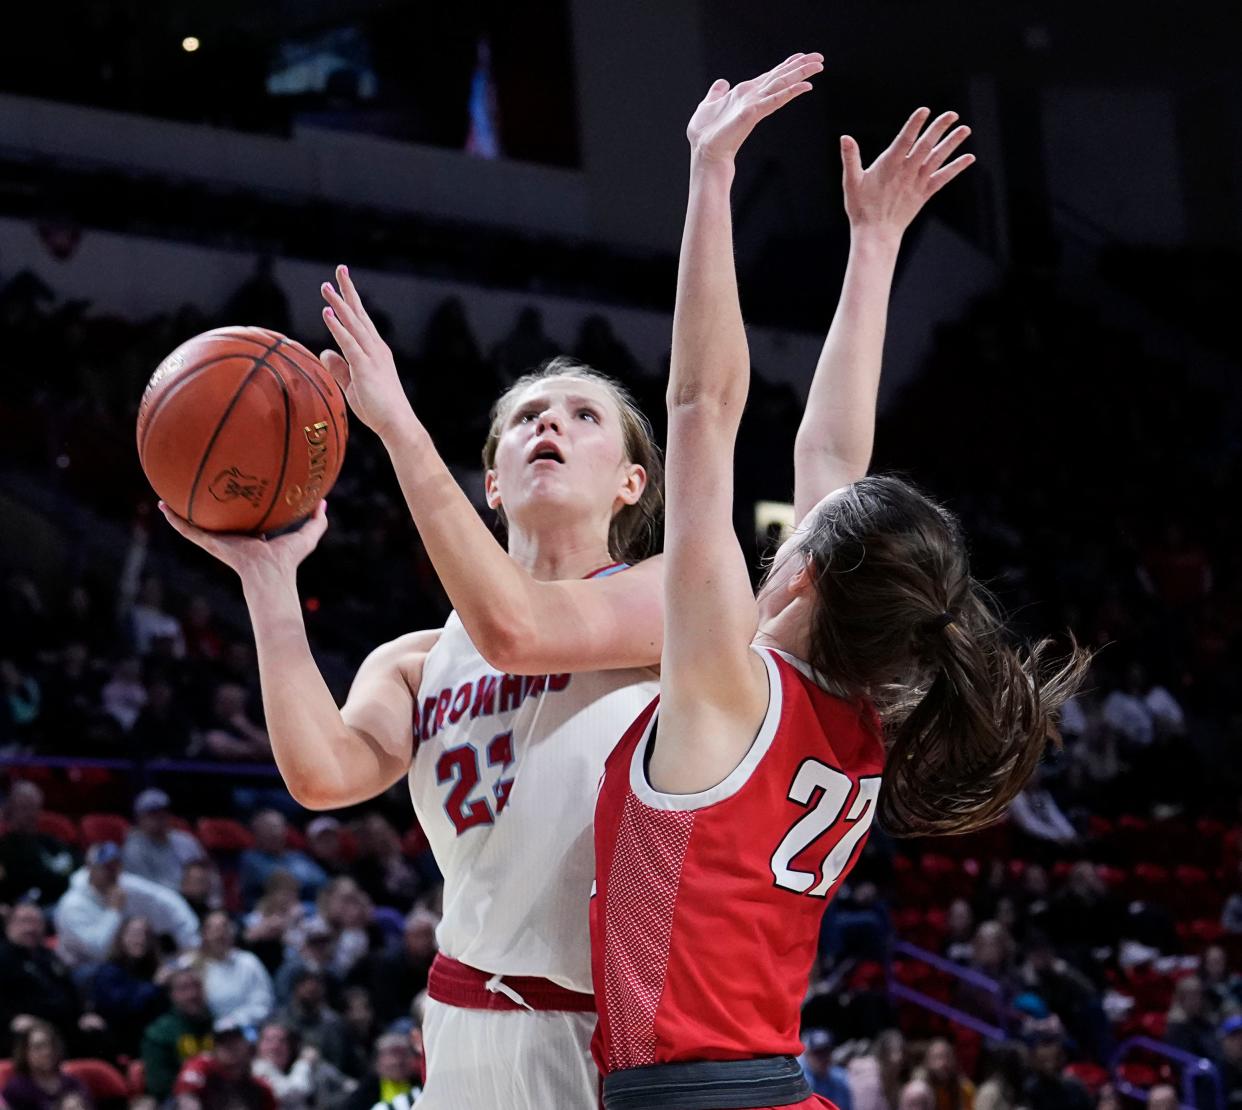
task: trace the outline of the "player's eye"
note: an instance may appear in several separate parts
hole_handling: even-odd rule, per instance
[[[587,409],[580,409],[577,415],[580,419],[585,418],[599,424],[599,417],[593,410]]]

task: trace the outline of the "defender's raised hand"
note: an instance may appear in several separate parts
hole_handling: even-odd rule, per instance
[[[929,124],[930,109],[919,107],[912,115],[890,145],[869,167],[863,170],[858,143],[848,135],[841,137],[845,209],[854,229],[870,228],[900,236],[928,199],[975,161],[974,154],[965,154],[951,161],[947,160],[971,133],[968,126],[952,127],[959,115],[946,111]]]
[[[320,360],[341,387],[354,414],[381,437],[412,411],[399,378],[392,353],[368,314],[345,266],[341,265],[335,270],[339,291],[329,282],[322,283],[321,292],[327,304],[323,311],[323,319],[340,348],[340,354],[329,349],[321,353]]]
[[[792,56],[770,71],[732,87],[723,78],[714,82],[688,124],[687,136],[693,151],[704,159],[723,162],[731,160],[756,124],[793,99],[811,89],[809,78],[823,69],[823,57],[820,53],[798,54]]]

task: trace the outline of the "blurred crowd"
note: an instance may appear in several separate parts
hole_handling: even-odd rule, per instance
[[[977,572],[994,587],[1022,636],[1072,634],[1099,651],[1090,688],[1067,708],[1057,749],[999,829],[964,840],[894,843],[877,830],[849,886],[830,907],[806,1016],[807,1072],[843,1110],[1112,1108],[1129,1081],[1156,1107],[1176,1105],[1183,1071],[1173,1059],[1134,1046],[1111,1068],[1116,1049],[1140,1035],[1213,1062],[1231,1105],[1242,1105],[1242,874],[1239,860],[1242,626],[1236,514],[1221,511],[1239,477],[1237,414],[1227,396],[1148,354],[1140,341],[1060,299],[1044,281],[1028,277],[981,300],[965,320],[942,330],[926,370],[879,422],[876,469],[903,469],[964,516]],[[433,951],[439,879],[400,788],[365,808],[309,821],[270,777],[242,786],[235,769],[271,764],[248,631],[216,593],[184,589],[180,568],[216,574],[204,556],[155,523],[131,440],[136,404],[149,371],[182,339],[217,323],[246,320],[287,328],[288,305],[262,265],[227,305],[141,321],[116,320],[59,298],[28,273],[0,287],[0,319],[14,364],[43,368],[14,378],[0,405],[7,429],[0,467],[46,490],[53,525],[66,502],[118,527],[116,550],[104,560],[31,529],[47,559],[10,565],[0,601],[0,743],[12,762],[45,756],[120,757],[155,767],[136,785],[118,772],[10,767],[0,848],[0,903],[7,908],[0,958],[0,1031],[14,1060],[8,1104],[54,1107],[101,1097],[61,1065],[62,1057],[108,1060],[150,1097],[184,1105],[370,1106],[412,1095],[418,1076],[417,1001]],[[313,643],[339,658],[342,678],[381,639],[443,622],[448,606],[376,441],[358,429],[333,500],[333,526],[300,578]],[[419,350],[396,352],[414,404],[465,485],[475,488],[489,400],[521,373],[554,354],[571,353],[628,384],[661,431],[664,368],[640,366],[601,315],[588,317],[567,353],[529,307],[493,350],[481,350],[462,302],[449,299],[431,319]],[[738,529],[758,562],[777,537],[754,530],[753,501],[788,498],[799,399],[757,374],[738,449]],[[158,773],[161,759],[229,768],[229,776]],[[891,976],[940,1008],[916,1005],[886,989]],[[1206,1080],[1194,1082],[1196,1105],[1215,1106]]]

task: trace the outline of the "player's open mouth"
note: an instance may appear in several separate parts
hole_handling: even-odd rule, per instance
[[[551,461],[562,464],[566,461],[559,447],[555,443],[548,441],[543,441],[536,444],[528,454],[528,464],[544,461]]]

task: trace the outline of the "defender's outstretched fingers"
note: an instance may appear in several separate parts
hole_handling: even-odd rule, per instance
[[[971,128],[965,125],[956,128],[931,150],[923,164],[924,170],[929,172],[938,169],[949,157],[971,134]]]
[[[864,171],[861,161],[861,153],[857,142],[851,136],[845,135],[840,138],[843,173],[847,187],[854,187],[861,181]]]
[[[813,89],[813,85],[808,82],[801,82],[761,97],[757,103],[761,113],[765,116],[771,114],[793,99]]]
[[[951,111],[946,111],[936,118],[926,129],[911,149],[909,158],[917,164],[922,164],[933,147],[942,139],[954,122],[959,118],[958,113]]]
[[[920,107],[914,111],[885,152],[893,151],[905,155],[911,150],[925,122],[930,116],[930,109],[926,107]]]
[[[975,154],[964,154],[929,176],[927,180],[931,188],[931,193],[937,192],[976,161]]]

